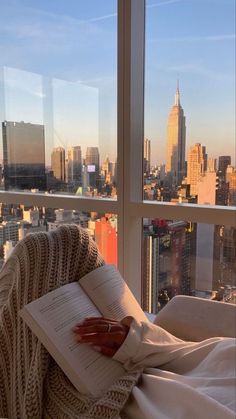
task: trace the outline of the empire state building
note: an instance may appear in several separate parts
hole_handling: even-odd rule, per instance
[[[171,110],[168,120],[167,139],[167,153],[166,172],[170,179],[172,185],[176,186],[180,184],[185,174],[185,151],[186,133],[185,118],[183,109],[180,103],[180,96],[179,87],[177,83],[177,88],[175,96],[175,101],[174,105]]]

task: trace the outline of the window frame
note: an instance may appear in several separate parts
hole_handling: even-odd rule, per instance
[[[0,191],[0,203],[30,205],[89,212],[94,211],[101,213],[113,213],[118,215],[118,268],[140,303],[141,299],[142,242],[142,218],[163,218],[219,225],[228,225],[236,228],[236,213],[234,207],[171,203],[167,202],[152,202],[143,200],[143,149],[144,127],[144,78],[145,56],[145,0],[118,0],[118,89],[117,108],[118,112],[117,137],[118,182],[117,199],[91,198],[58,194]]]

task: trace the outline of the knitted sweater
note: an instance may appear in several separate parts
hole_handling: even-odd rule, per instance
[[[98,252],[96,245],[84,230],[75,225],[65,225],[52,232],[30,234],[17,245],[0,273],[0,417],[6,417],[10,419],[37,419],[41,418],[60,419],[76,418],[80,419],[93,418],[117,418],[127,400],[132,389],[140,376],[140,372],[129,373],[117,380],[103,396],[99,399],[82,395],[76,390],[44,347],[18,315],[19,310],[26,304],[38,298],[52,290],[69,282],[76,281],[92,270],[102,265],[104,261]]]

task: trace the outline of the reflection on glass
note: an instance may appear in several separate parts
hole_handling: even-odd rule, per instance
[[[108,0],[79,2],[72,0],[69,9],[67,2],[53,5],[49,3],[28,6],[19,1],[5,3],[2,8],[0,19],[2,38],[2,53],[0,57],[0,157],[3,161],[1,167],[1,188],[8,190],[29,190],[34,189],[42,191],[75,193],[81,195],[107,197],[116,197],[116,128],[117,34],[117,0]],[[10,26],[6,25],[6,21],[11,22]]]
[[[34,189],[45,190],[46,186],[45,157],[45,148],[44,125],[39,125],[20,122],[21,123],[5,121],[2,125],[3,149],[4,184],[5,190],[16,189]]]
[[[6,68],[4,81],[6,102],[6,114],[13,115],[19,120],[19,115],[23,116],[19,123],[14,120],[5,120],[2,124],[3,164],[3,185],[6,190],[25,190],[38,189],[39,191],[64,192],[76,193],[80,195],[101,196],[116,196],[116,163],[110,161],[108,155],[104,161],[107,166],[106,171],[100,166],[99,133],[99,116],[98,89],[76,82],[67,82],[55,79],[46,79],[34,74]],[[38,90],[36,101],[43,113],[34,107],[36,84]],[[19,113],[18,111],[20,96],[24,105]],[[25,120],[41,120],[40,124],[25,122]],[[30,90],[29,83],[30,80],[33,88]],[[32,116],[30,108],[34,108]]]
[[[236,230],[232,227],[190,223],[183,221],[175,221],[159,219],[143,219],[143,256],[142,279],[142,303],[144,310],[155,313],[159,310],[173,297],[178,294],[189,295],[229,302],[236,304]]]

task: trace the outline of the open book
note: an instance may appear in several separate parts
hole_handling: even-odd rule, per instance
[[[76,388],[82,393],[100,396],[119,377],[125,373],[123,366],[118,362],[94,351],[89,345],[78,343],[72,328],[86,317],[102,316],[119,320],[128,315],[132,316],[141,321],[147,321],[146,317],[135,298],[115,267],[111,265],[105,265],[96,269],[85,276],[78,282],[69,283],[55,290],[28,304],[20,311],[20,315],[52,356]]]

